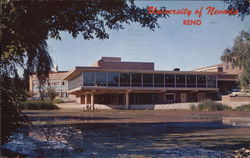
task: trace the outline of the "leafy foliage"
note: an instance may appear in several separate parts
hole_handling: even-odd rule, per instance
[[[221,103],[219,103],[211,101],[205,101],[205,102],[198,104],[198,106],[193,105],[191,106],[191,110],[196,111],[196,110],[199,111],[218,111],[229,110],[233,108],[229,107],[228,106]]]
[[[239,36],[238,35],[234,41],[234,44],[232,48],[227,48],[224,50],[224,54],[222,55],[221,60],[225,62],[230,62],[234,64],[238,67],[242,69],[243,69],[243,71],[240,75],[240,83],[243,90],[250,88],[250,33],[242,31]]]
[[[241,106],[240,106],[236,108],[236,110],[243,111],[250,111],[250,104],[246,104]]]
[[[20,105],[20,109],[31,110],[55,110],[59,109],[56,105],[49,101],[45,101],[39,100],[37,101],[28,101],[24,102]]]
[[[10,137],[9,137],[11,133],[17,129],[19,127],[20,127],[24,120],[23,117],[20,112],[20,109],[18,108],[21,104],[21,102],[25,100],[26,96],[25,90],[23,89],[22,88],[22,82],[20,78],[19,78],[16,74],[14,78],[10,78],[1,76],[0,79],[0,91],[1,111],[1,132],[1,143],[8,141]]]
[[[56,90],[50,87],[46,90],[46,93],[52,103],[53,101],[55,98],[55,97],[59,95],[58,91],[57,93]]]
[[[228,4],[228,8],[229,10],[232,9],[238,10],[239,12],[238,16],[242,18],[242,20],[248,15],[250,14],[250,1],[248,0],[224,0],[224,2]]]

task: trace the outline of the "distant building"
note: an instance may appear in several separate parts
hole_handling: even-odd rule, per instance
[[[47,88],[52,88],[56,90],[59,94],[59,96],[57,97],[66,98],[68,97],[68,92],[67,94],[68,88],[68,82],[67,80],[63,80],[64,76],[69,72],[67,71],[58,71],[58,67],[56,64],[54,71],[51,72],[50,71],[48,80],[42,88],[45,92]],[[29,78],[29,88],[30,94],[31,94],[33,98],[38,98],[40,97],[39,90],[39,83],[36,75],[31,75]]]

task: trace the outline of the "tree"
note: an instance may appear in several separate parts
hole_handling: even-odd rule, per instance
[[[229,10],[234,9],[239,11],[238,17],[242,17],[241,18],[243,21],[244,19],[247,15],[250,15],[250,1],[248,0],[224,0],[225,3],[228,4],[228,8]]]
[[[56,90],[50,87],[48,89],[47,87],[46,93],[48,97],[49,97],[51,102],[54,102],[52,101],[56,98],[55,97],[59,95],[58,91],[57,93]]]
[[[85,40],[96,38],[104,40],[110,37],[106,30],[117,30],[124,29],[124,24],[138,23],[142,27],[148,28],[152,31],[159,26],[157,22],[158,18],[164,15],[152,15],[147,13],[147,9],[137,7],[132,0],[130,1],[121,0],[117,1],[105,0],[67,1],[17,1],[3,0],[1,3],[1,19],[0,23],[1,29],[0,33],[1,37],[1,50],[0,59],[1,77],[0,94],[2,111],[1,112],[2,122],[9,122],[9,126],[3,126],[1,135],[3,139],[2,144],[7,141],[11,133],[18,127],[16,122],[20,122],[18,106],[22,100],[15,99],[22,92],[16,92],[13,84],[9,84],[9,81],[15,76],[18,68],[23,69],[26,77],[34,73],[36,74],[40,82],[40,87],[42,87],[45,82],[52,67],[52,61],[47,48],[47,44],[46,40],[49,38],[61,39],[60,34],[61,31],[68,31],[74,39],[81,34]],[[19,89],[26,87],[22,85],[19,85]],[[16,109],[11,111],[10,108]],[[16,102],[12,102],[14,98]]]
[[[238,67],[242,69],[243,71],[239,76],[241,88],[244,90],[249,89],[250,87],[250,33],[243,31],[242,31],[239,36],[236,37],[234,41],[234,46],[233,44],[232,48],[227,48],[224,50],[224,54],[222,55],[221,60],[225,62],[230,62],[234,64]]]

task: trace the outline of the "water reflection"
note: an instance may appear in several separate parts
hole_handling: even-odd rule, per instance
[[[220,156],[223,157],[227,156],[230,151],[244,147],[249,147],[249,128],[235,128],[231,126],[224,125],[220,122],[176,122],[174,123],[91,123],[36,125],[36,127],[30,129],[29,135],[16,137],[12,143],[12,145],[24,149],[27,155],[46,157],[167,157],[216,157]],[[44,135],[43,131],[50,136],[46,136]],[[24,144],[28,144],[28,148]]]

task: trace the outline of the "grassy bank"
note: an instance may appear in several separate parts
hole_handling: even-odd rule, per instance
[[[199,103],[197,106],[193,105],[191,106],[191,110],[194,111],[221,111],[228,110],[232,110],[232,108],[224,104],[211,101],[206,101],[202,103]]]
[[[25,110],[55,110],[59,109],[55,104],[49,101],[45,101],[38,100],[34,101],[26,101],[21,104],[20,109]]]

